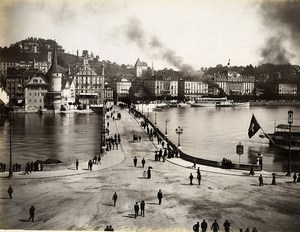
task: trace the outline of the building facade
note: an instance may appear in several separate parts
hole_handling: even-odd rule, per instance
[[[116,80],[113,82],[112,83],[112,88],[114,97],[114,101],[118,101],[119,98],[128,96],[129,94],[129,89],[131,88],[132,84],[131,82],[124,78],[120,79],[122,80]]]
[[[182,98],[184,98],[193,99],[193,98],[205,95],[208,95],[208,84],[201,80],[197,79],[190,78],[188,79],[183,79],[179,80],[178,85],[178,96]]]
[[[144,85],[151,97],[177,97],[178,95],[178,81],[169,77],[155,76],[151,78],[149,78],[144,80]]]
[[[144,74],[143,73],[147,71],[148,66],[146,62],[140,61],[139,57],[136,62],[134,67],[135,71],[135,77],[140,77]]]
[[[25,86],[25,111],[36,111],[44,108],[46,103],[45,100],[46,95],[48,91],[48,87],[49,85],[47,81],[46,75],[44,74],[40,71],[31,77]]]

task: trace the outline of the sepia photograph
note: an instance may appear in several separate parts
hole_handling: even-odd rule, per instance
[[[300,0],[50,0],[0,0],[0,231],[94,231],[159,232],[300,232]]]

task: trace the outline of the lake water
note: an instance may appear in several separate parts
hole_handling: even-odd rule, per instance
[[[270,171],[287,171],[288,153],[289,152],[274,148],[270,148],[267,139],[262,139],[258,136],[259,132],[249,140],[247,134],[252,114],[254,114],[259,123],[265,132],[273,132],[274,128],[274,123],[287,123],[287,113],[290,107],[283,107],[217,108],[201,107],[203,108],[166,108],[159,112],[150,110],[146,113],[154,123],[156,114],[157,125],[164,133],[166,126],[165,121],[168,120],[167,130],[169,138],[177,145],[178,137],[174,130],[180,125],[183,129],[183,133],[181,136],[181,142],[182,150],[188,154],[202,158],[221,161],[224,158],[230,159],[234,162],[239,162],[239,158],[236,152],[236,146],[240,141],[244,146],[244,153],[240,158],[241,163],[252,163],[256,161],[257,152],[263,154],[263,159],[264,169]],[[99,154],[100,148],[100,138],[101,116],[96,114],[90,115],[73,114],[62,115],[15,114],[13,118],[13,126],[12,130],[13,136],[13,162],[25,163],[27,161],[44,160],[48,158],[55,158],[63,161],[72,160],[76,158],[85,159],[91,158],[95,154]],[[9,122],[1,117],[0,122],[0,162],[9,162]],[[299,153],[292,154],[292,170],[300,173],[300,157]],[[290,108],[294,111],[294,125],[300,125],[300,108],[294,107]],[[148,109],[145,104],[144,109]]]

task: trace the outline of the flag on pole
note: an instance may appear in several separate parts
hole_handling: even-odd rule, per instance
[[[260,128],[261,128],[256,119],[254,115],[253,113],[250,124],[248,131],[248,134],[249,138],[250,138],[255,135]]]

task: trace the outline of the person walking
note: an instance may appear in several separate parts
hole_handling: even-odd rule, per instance
[[[200,171],[197,175],[198,184],[200,185],[201,181],[201,175]]]
[[[161,205],[162,200],[163,196],[161,190],[159,190],[158,194],[157,192],[157,197],[159,201],[159,205]]]
[[[133,162],[134,160],[134,165],[136,168],[137,162],[137,157],[135,155]]]
[[[195,232],[199,232],[199,228],[200,228],[199,222],[197,222],[193,227],[193,231]]]
[[[135,218],[138,216],[139,208],[138,202],[136,202],[135,206],[134,204]]]
[[[201,224],[201,228],[202,232],[206,232],[208,225],[206,221],[204,219]]]
[[[297,183],[298,182],[300,182],[300,173],[298,173]]]
[[[150,167],[148,167],[147,174],[147,178],[150,179],[151,177],[151,171]]]
[[[145,204],[144,200],[140,203],[141,215],[141,216],[145,217]]]
[[[230,224],[227,219],[226,219],[223,225],[225,230],[225,232],[229,232],[230,230]]]
[[[255,176],[253,175],[255,175],[253,165],[251,165],[250,171],[249,175]]]
[[[276,174],[274,173],[272,173],[272,183],[270,184],[275,185],[276,185]]]
[[[112,198],[112,199],[114,203],[114,208],[116,206],[116,202],[118,197],[116,193],[117,192],[115,192]]]
[[[35,211],[35,207],[33,206],[32,205],[29,211],[30,216],[28,220],[28,221],[32,220],[32,223],[34,221]]]
[[[190,181],[190,185],[193,185],[192,180],[193,182],[193,176],[191,172],[189,177]]]
[[[262,174],[260,174],[259,179],[259,186],[263,186],[263,179]]]
[[[76,161],[76,170],[78,170],[79,162],[77,158]]]
[[[293,181],[295,184],[297,180],[297,176],[296,171],[293,176]]]
[[[217,222],[217,220],[215,220],[211,227],[211,230],[213,230],[213,232],[218,232],[219,228],[219,226]]]
[[[9,187],[7,191],[9,195],[10,199],[12,199],[12,197],[13,189],[11,185],[9,185]]]
[[[143,158],[141,162],[142,164],[143,169],[145,164],[145,159]]]

